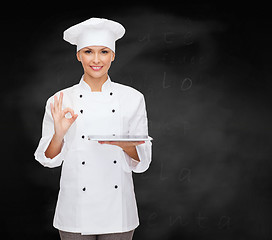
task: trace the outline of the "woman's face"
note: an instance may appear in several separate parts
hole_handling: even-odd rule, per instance
[[[77,52],[77,58],[82,64],[84,71],[84,73],[89,75],[90,77],[95,78],[100,78],[107,77],[107,73],[111,65],[111,62],[114,60],[115,56],[114,52],[110,49],[106,47],[102,46],[91,46],[83,48]]]

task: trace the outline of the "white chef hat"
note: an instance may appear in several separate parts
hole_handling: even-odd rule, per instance
[[[77,51],[85,47],[90,46],[104,46],[109,48],[115,52],[115,41],[119,39],[123,36],[125,32],[125,28],[119,23],[114,21],[102,18],[91,18],[87,20],[73,26],[64,31],[63,38],[66,41],[74,45],[77,45]]]

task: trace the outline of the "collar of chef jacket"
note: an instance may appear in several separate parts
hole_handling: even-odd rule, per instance
[[[110,91],[112,83],[110,78],[109,75],[107,79],[102,86],[101,92],[97,91],[98,92],[93,92],[92,90],[92,93],[96,94],[96,93],[100,94],[104,94]],[[83,78],[84,76],[84,74],[81,78],[79,85],[79,87],[83,89],[83,90],[90,91],[91,91],[91,87],[85,82]]]

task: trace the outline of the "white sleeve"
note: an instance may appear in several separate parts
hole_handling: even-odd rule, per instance
[[[128,155],[128,154],[124,152],[125,158],[130,170],[136,173],[141,173],[147,170],[148,169],[151,162],[152,152],[152,142],[149,140],[142,144],[136,146],[136,148],[140,161],[135,160]],[[140,101],[136,112],[130,123],[129,130],[129,134],[132,135],[148,135],[148,124],[146,108],[144,96],[142,95],[141,99]]]
[[[45,112],[42,125],[42,136],[40,140],[37,148],[34,154],[36,160],[42,164],[43,166],[51,168],[60,166],[62,163],[63,159],[63,155],[65,151],[65,142],[63,146],[60,153],[52,159],[45,156],[45,152],[54,134],[54,122],[51,114],[50,103],[51,102],[53,101],[52,97],[47,100],[47,101],[45,109]]]

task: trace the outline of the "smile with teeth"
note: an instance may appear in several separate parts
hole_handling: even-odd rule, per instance
[[[89,66],[95,71],[97,71],[101,70],[103,66]]]

